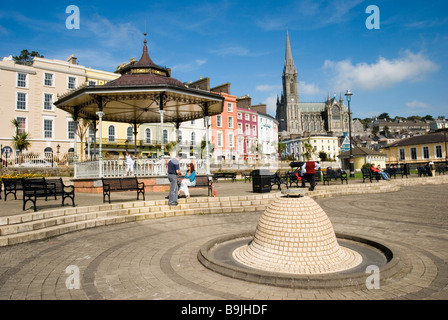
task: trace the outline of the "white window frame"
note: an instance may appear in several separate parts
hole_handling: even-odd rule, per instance
[[[24,132],[27,132],[28,130],[28,121],[27,117],[19,116],[17,116],[16,119],[19,123],[18,133],[20,134]],[[24,128],[20,128],[20,125],[19,118],[22,119],[24,119],[24,124],[25,122]]]
[[[150,128],[146,128],[145,131],[145,140],[146,144],[150,144],[151,142],[151,137],[152,133]],[[148,134],[149,132],[149,136]]]
[[[27,73],[21,72],[17,72],[16,87],[19,88],[26,88],[30,87],[28,86],[28,82],[29,74]],[[19,80],[19,76],[21,75],[25,75],[25,80]],[[25,85],[24,86],[20,86],[19,83],[19,81],[24,81],[25,83]]]
[[[240,112],[237,113],[237,118],[238,120],[242,120],[242,113]]]
[[[399,148],[398,151],[398,157],[399,161],[405,161],[406,159],[406,153],[405,148]]]
[[[231,103],[227,103],[227,111],[229,112],[233,112],[233,104]]]
[[[234,128],[233,123],[233,116],[229,116],[228,119],[228,128]]]
[[[256,122],[256,115],[252,115],[252,121],[255,122]]]
[[[77,77],[68,75],[67,78],[67,89],[72,90],[76,89],[78,80]],[[70,87],[70,79],[74,79],[73,88]]]
[[[45,139],[49,139],[53,140],[54,139],[55,129],[55,121],[54,117],[46,117],[44,116],[42,120],[44,122],[42,123],[43,137]],[[45,125],[47,121],[51,121],[51,136],[46,136],[46,135],[47,129],[46,131]]]
[[[28,109],[28,94],[25,92],[18,92],[20,91],[16,92],[16,99],[15,110],[22,111],[27,111]],[[25,98],[25,101],[19,101],[24,103],[24,109],[18,108],[19,98],[19,94],[23,94]]]
[[[427,160],[430,159],[430,151],[429,146],[422,146],[422,158],[423,160]],[[428,157],[425,157],[425,148],[427,148],[428,153]]]
[[[115,142],[116,140],[116,127],[114,125],[110,125],[109,124],[107,133],[108,135],[108,142]],[[113,128],[113,133],[111,136],[110,129]],[[111,138],[112,135],[112,140]]]
[[[43,93],[43,110],[46,111],[54,111],[54,94],[50,93]],[[46,95],[50,95],[51,96],[50,109],[45,108],[46,99]]]
[[[46,87],[55,87],[55,74],[50,72],[44,72],[43,81],[43,86]],[[51,79],[51,84],[46,84],[46,80],[47,82],[46,75],[48,74],[52,76]]]
[[[417,147],[410,147],[410,154],[411,160],[418,160],[418,156]],[[411,151],[415,150],[415,158],[413,158],[413,152]]]
[[[126,141],[128,142],[132,142],[133,144],[134,140],[133,128],[132,126],[128,126],[126,130]],[[131,129],[130,131],[128,130]]]
[[[76,126],[76,122],[69,118],[67,120],[67,139],[72,140],[76,139],[75,138]],[[75,124],[74,125],[74,131],[71,131],[70,128],[71,123]],[[71,136],[71,132],[72,134],[74,136]]]
[[[229,148],[234,148],[234,134],[233,132],[229,132]]]
[[[223,137],[223,133],[222,131],[218,131],[217,134],[217,147],[222,148],[224,144]]]
[[[237,124],[238,128],[238,134],[243,134],[243,132],[242,123],[240,122]]]
[[[222,117],[221,115],[217,115],[217,119],[216,117],[217,123],[217,127],[222,127]]]
[[[245,116],[245,120],[248,121],[250,120],[250,115],[246,113]]]
[[[436,156],[433,156],[437,159],[443,159],[443,150],[442,145],[438,144],[434,146],[434,155]],[[440,157],[438,157],[437,152],[437,147],[441,148],[440,149]]]

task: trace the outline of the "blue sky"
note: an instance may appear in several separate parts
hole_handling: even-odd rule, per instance
[[[14,1],[0,1],[0,57],[19,54],[22,49],[36,50],[47,58],[64,60],[72,54],[78,57],[79,64],[108,71],[115,71],[117,66],[133,57],[137,59],[141,56],[145,24],[148,35],[149,54],[154,62],[172,69],[172,76],[184,82],[197,80],[201,77],[209,77],[213,87],[230,81],[232,94],[238,96],[250,94],[253,104],[266,103],[270,114],[275,116],[275,100],[281,93],[281,77],[284,63],[286,31],[289,31],[293,56],[299,75],[300,101],[305,102],[324,101],[328,95],[338,97],[348,89],[354,93],[351,104],[354,116],[364,118],[387,112],[391,116],[427,115],[448,117],[448,101],[444,95],[448,90],[447,80],[448,46],[448,1],[391,0],[387,1],[338,0],[328,1],[187,1],[76,1],[26,1],[20,6]],[[75,4],[80,12],[80,29],[66,29],[66,7]],[[368,29],[365,24],[373,12],[365,13],[368,5],[376,5],[379,10],[378,29]]]

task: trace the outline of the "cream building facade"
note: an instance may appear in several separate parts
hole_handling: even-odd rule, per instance
[[[0,113],[4,116],[0,128],[0,142],[3,148],[8,147],[13,149],[13,137],[16,132],[11,120],[16,119],[19,124],[19,133],[25,131],[29,134],[30,147],[24,153],[47,157],[58,154],[61,158],[76,149],[79,155],[81,148],[74,147],[74,135],[75,124],[70,114],[55,107],[53,103],[57,100],[58,96],[83,85],[101,85],[119,76],[115,73],[92,69],[77,64],[76,58],[72,55],[66,61],[54,59],[34,58],[33,63],[29,66],[15,63],[11,56],[0,61]]]

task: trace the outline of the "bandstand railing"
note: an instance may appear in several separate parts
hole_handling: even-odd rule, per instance
[[[126,175],[126,165],[125,160],[103,160],[79,162],[75,163],[76,169],[76,174],[75,178],[86,179],[90,179],[101,178],[100,169],[100,162],[102,165],[103,178],[112,177],[121,177]],[[136,159],[134,162],[133,175],[141,177],[148,176],[155,176],[166,175],[167,170],[167,166],[169,159],[156,160],[152,159]],[[187,164],[192,162],[195,166],[196,172],[199,174],[207,174],[206,159],[182,159],[180,162],[180,172],[185,173],[187,169]]]

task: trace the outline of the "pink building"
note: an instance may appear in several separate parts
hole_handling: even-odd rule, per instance
[[[238,152],[240,159],[245,160],[249,158],[256,158],[258,154],[258,116],[257,111],[253,110],[249,108],[237,107],[237,121],[238,143]]]

